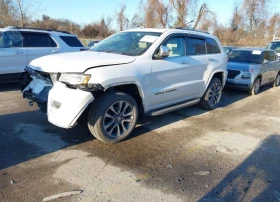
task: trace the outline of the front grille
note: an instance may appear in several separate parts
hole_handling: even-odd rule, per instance
[[[240,74],[240,71],[236,70],[228,70],[228,76],[226,76],[230,79],[233,79],[238,75]]]

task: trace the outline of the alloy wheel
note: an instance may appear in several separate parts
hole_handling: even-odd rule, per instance
[[[119,137],[126,133],[130,128],[135,118],[133,115],[133,108],[128,102],[124,101],[118,101],[110,106],[106,112],[106,113],[103,119],[103,125],[104,129],[107,134],[108,135],[115,138],[115,137]]]

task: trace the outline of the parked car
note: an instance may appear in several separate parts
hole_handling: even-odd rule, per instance
[[[215,108],[219,102],[226,79],[226,68],[227,56],[217,38],[207,33],[184,29],[136,29],[117,33],[99,43],[88,52],[60,54],[43,57],[33,61],[22,75],[21,83],[23,88],[23,95],[38,103],[43,110],[47,110],[48,120],[55,125],[65,128],[70,128],[74,126],[78,119],[86,115],[89,129],[96,138],[107,143],[113,143],[123,140],[133,131],[139,117],[159,115],[198,103],[202,108],[210,110]],[[47,100],[47,91],[50,92]]]
[[[267,46],[267,50],[268,49],[276,51],[279,58],[280,60],[280,37],[276,37],[274,34],[273,41]]]
[[[0,28],[0,82],[18,81],[19,76],[24,67],[28,65],[31,61],[35,59],[46,55],[59,53],[66,52],[73,52],[86,50],[76,36],[67,32],[63,31],[47,30],[27,28],[10,27]]]
[[[228,87],[237,89],[248,90],[249,94],[254,95],[258,93],[261,86],[267,84],[271,84],[275,87],[279,86],[280,78],[279,71],[280,73],[280,63],[277,56],[276,52],[271,50],[263,49],[258,49],[241,48],[233,50],[229,55],[229,58],[227,66],[228,73],[226,85]]]
[[[224,49],[227,54],[228,54],[233,50],[239,47],[233,46],[223,46]]]
[[[91,41],[88,45],[88,47],[92,47],[99,43],[101,41]]]

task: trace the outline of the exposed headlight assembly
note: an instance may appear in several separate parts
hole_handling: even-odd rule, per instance
[[[87,84],[90,79],[91,76],[90,75],[78,74],[61,74],[60,79],[59,77],[59,81],[66,83],[68,83],[72,85],[83,85]]]

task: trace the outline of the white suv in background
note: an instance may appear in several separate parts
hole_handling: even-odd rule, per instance
[[[57,53],[81,51],[86,50],[83,46],[81,42],[77,38],[77,36],[64,31],[47,30],[28,28],[7,27],[5,28],[0,28],[0,83],[2,82],[17,81],[20,74],[22,70],[26,66],[33,60],[43,56]]]
[[[42,57],[31,62],[22,74],[20,82],[23,90],[23,96],[37,102],[42,111],[47,112],[48,120],[55,125],[65,128],[73,127],[81,117],[87,117],[88,125],[91,132],[97,139],[107,143],[112,143],[120,141],[127,137],[133,130],[139,117],[160,115],[166,113],[199,103],[202,108],[210,110],[215,108],[220,100],[223,87],[226,83],[227,72],[226,68],[227,56],[218,39],[208,33],[185,29],[136,29],[117,33],[102,41],[88,51],[77,53],[68,53]]]

